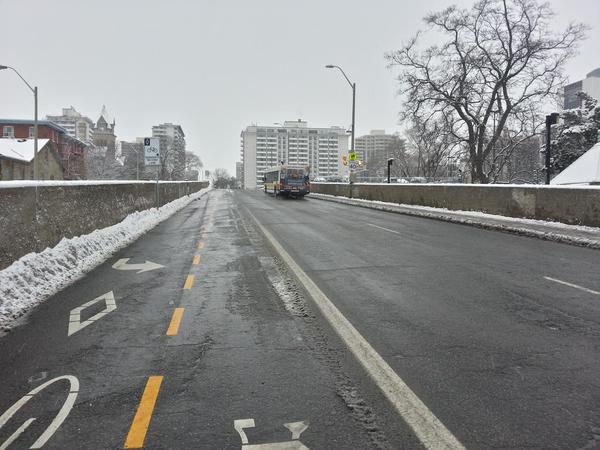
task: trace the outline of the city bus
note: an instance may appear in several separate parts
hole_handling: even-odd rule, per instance
[[[310,193],[309,166],[289,165],[282,165],[267,170],[264,175],[264,193],[273,193],[277,196],[282,195],[294,197],[302,197]]]

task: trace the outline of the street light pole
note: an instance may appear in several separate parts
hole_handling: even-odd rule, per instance
[[[545,155],[545,159],[546,177],[545,184],[548,185],[550,184],[551,148],[551,125],[558,123],[559,113],[553,113],[546,116],[545,120],[546,128],[546,136]]]
[[[337,68],[342,74],[352,89],[352,115],[351,136],[351,152],[355,152],[355,105],[356,83],[351,82],[341,67],[334,65],[326,65],[325,67],[330,69],[333,68]],[[351,173],[353,172],[351,168]],[[352,180],[349,181],[352,183]]]
[[[38,166],[37,162],[38,144],[38,90],[37,86],[33,87],[25,80],[17,70],[12,67],[8,66],[0,65],[0,70],[9,69],[16,73],[32,92],[34,95],[34,154],[33,158],[34,174],[34,179],[38,181]]]

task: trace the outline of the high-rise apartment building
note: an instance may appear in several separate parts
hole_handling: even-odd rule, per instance
[[[281,125],[265,126],[251,125],[241,132],[241,154],[243,165],[243,185],[245,189],[254,189],[262,183],[263,175],[266,170],[279,164],[293,164],[310,166],[311,178],[343,175],[348,170],[342,164],[342,155],[347,154],[349,138],[343,127],[316,128],[309,128],[306,121],[299,120],[295,121],[286,121]]]
[[[185,135],[180,125],[169,123],[164,123],[152,127],[152,137],[160,138],[160,149],[162,165],[162,173],[161,178],[166,179],[181,180],[185,179],[185,147],[186,149]]]
[[[71,107],[62,109],[62,115],[47,115],[45,119],[60,126],[66,130],[68,136],[78,139],[87,144],[93,144],[94,124],[93,120],[88,117],[84,116],[72,106]]]
[[[381,164],[382,158],[386,157],[389,146],[393,143],[396,136],[385,133],[385,130],[372,130],[369,135],[360,136],[355,139],[355,147],[358,154],[358,158],[364,162],[363,166],[367,169],[374,169],[373,164]],[[386,164],[385,160],[383,164]]]
[[[600,68],[598,68],[587,74],[586,78],[571,84],[565,86],[563,91],[564,95],[564,103],[563,105],[564,109],[569,109],[580,108],[582,105],[582,101],[577,95],[578,92],[583,92],[600,101]]]

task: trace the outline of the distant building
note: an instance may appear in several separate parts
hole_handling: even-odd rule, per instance
[[[586,78],[584,79],[568,85],[564,87],[563,93],[564,97],[564,101],[563,105],[564,109],[571,109],[580,108],[582,105],[582,100],[576,96],[578,92],[583,92],[600,101],[600,68],[598,68],[587,74]]]
[[[355,138],[355,146],[358,157],[363,163],[363,168],[369,171],[372,176],[382,167],[387,167],[387,152],[389,147],[398,137],[392,134],[386,134],[384,130],[372,130],[369,134]]]
[[[113,119],[111,124],[105,105],[103,107],[101,113],[93,129],[93,142],[94,146],[104,148],[106,149],[105,157],[105,161],[110,162],[115,160],[116,152],[115,120]]]
[[[19,139],[5,138],[0,140],[0,181],[21,180],[30,180],[34,178],[34,167],[33,163],[34,155],[34,143],[33,139]],[[38,178],[42,180],[63,180],[63,169],[60,157],[56,149],[55,143],[48,139],[38,139],[38,152],[37,156],[38,172]]]
[[[262,183],[263,175],[266,170],[281,163],[303,165],[310,166],[311,175],[313,179],[317,177],[338,176],[348,171],[342,164],[342,155],[347,154],[349,138],[344,128],[340,127],[318,128],[309,128],[306,121],[285,121],[283,125],[273,126],[263,126],[251,125],[241,132],[241,152],[243,167],[243,185],[245,189],[254,189]]]
[[[83,116],[72,106],[71,107],[62,109],[62,115],[58,115],[54,116],[50,115],[46,116],[46,120],[50,121],[60,126],[65,129],[68,135],[88,144],[93,144],[94,127],[94,123],[90,118]]]
[[[160,144],[162,179],[183,180],[185,177],[185,150],[186,148],[185,135],[180,125],[169,123],[164,123],[152,127],[152,137],[156,137],[160,139]]]
[[[236,178],[238,185],[238,187],[243,189],[244,188],[243,183],[243,162],[236,162]]]
[[[70,137],[65,129],[55,123],[44,120],[38,121],[38,139],[48,139],[53,142],[60,158],[63,169],[63,175],[60,179],[73,180],[86,178],[86,173],[84,159],[87,144],[75,138]],[[33,120],[11,119],[0,119],[0,137],[4,138],[25,139],[31,139],[33,143],[34,129],[34,124]]]

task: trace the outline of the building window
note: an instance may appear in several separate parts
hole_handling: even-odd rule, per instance
[[[14,138],[14,127],[12,126],[4,126],[3,129],[3,137],[6,138]]]
[[[34,131],[34,127],[29,127],[29,138],[34,138],[35,136]]]

